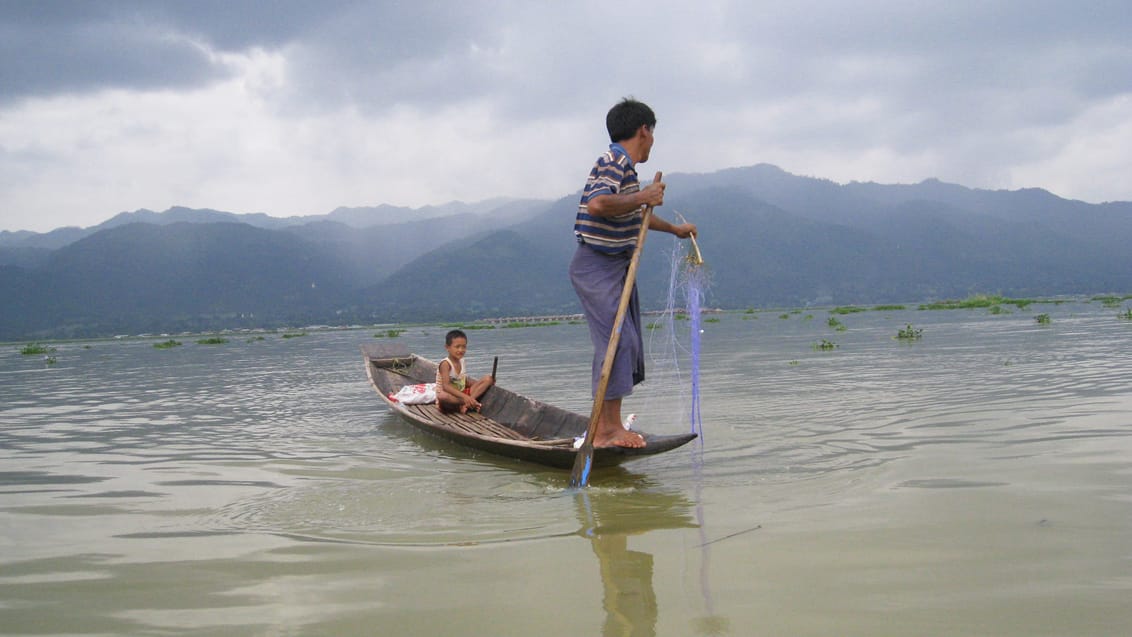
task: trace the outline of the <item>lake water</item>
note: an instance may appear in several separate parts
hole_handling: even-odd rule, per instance
[[[828,311],[727,313],[704,325],[701,379],[704,438],[684,449],[594,473],[586,490],[569,490],[567,473],[477,454],[428,437],[389,415],[367,384],[358,347],[378,330],[314,332],[299,338],[233,336],[228,344],[155,349],[149,340],[58,343],[55,365],[0,345],[0,633],[7,635],[483,635],[497,636],[686,635],[1119,635],[1132,629],[1132,322],[1098,302],[1070,302],[993,315],[984,310],[874,311],[837,317],[848,329],[832,330]],[[471,331],[470,369],[486,374],[497,355],[501,385],[587,414],[589,339],[584,325]],[[643,429],[671,434],[688,429],[687,395],[657,355],[651,378],[625,403]],[[436,360],[442,355],[443,327],[410,327],[396,339]],[[909,322],[924,332],[914,343],[893,338]],[[824,339],[838,346],[829,352],[813,348]],[[666,328],[649,332],[660,343]]]

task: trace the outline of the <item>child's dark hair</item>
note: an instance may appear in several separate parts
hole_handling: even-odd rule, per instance
[[[445,340],[445,345],[447,346],[451,345],[456,338],[463,338],[467,341],[467,335],[462,330],[454,329],[449,331],[446,335]]]
[[[655,115],[649,106],[631,97],[627,97],[615,105],[607,112],[606,123],[611,142],[617,143],[632,138],[641,126],[655,127],[656,122]]]

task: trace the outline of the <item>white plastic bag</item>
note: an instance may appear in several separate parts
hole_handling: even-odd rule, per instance
[[[435,383],[428,383],[426,384],[406,385],[395,393],[389,396],[391,400],[407,405],[416,404],[424,404],[436,402],[436,388]]]

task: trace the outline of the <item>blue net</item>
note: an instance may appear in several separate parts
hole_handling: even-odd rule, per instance
[[[669,283],[665,310],[650,337],[650,349],[654,367],[666,377],[666,390],[671,398],[678,399],[680,412],[688,414],[690,431],[703,437],[700,411],[700,352],[703,333],[702,320],[703,305],[709,282],[707,270],[689,241],[677,241],[671,253]]]

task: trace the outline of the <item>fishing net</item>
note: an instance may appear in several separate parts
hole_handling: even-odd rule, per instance
[[[650,404],[659,401],[685,415],[691,432],[703,435],[699,399],[700,395],[699,378],[703,302],[709,285],[709,277],[695,244],[688,241],[676,241],[669,255],[670,273],[665,309],[656,316],[645,319],[648,336],[646,347],[650,364]]]

